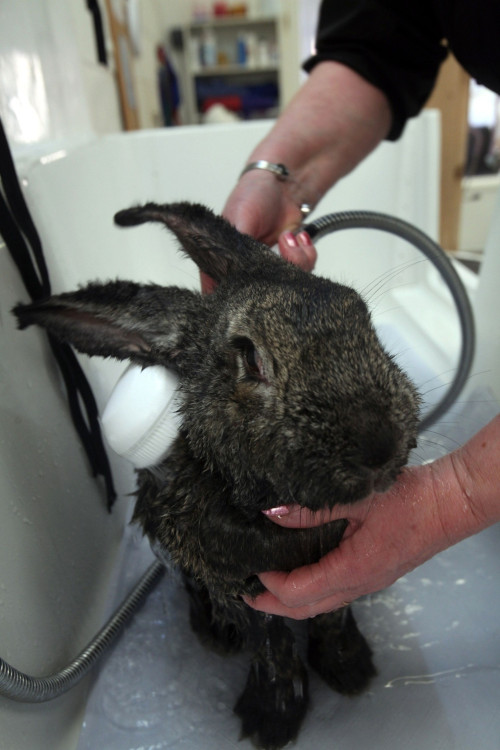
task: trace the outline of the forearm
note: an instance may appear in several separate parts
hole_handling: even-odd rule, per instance
[[[391,110],[385,95],[352,70],[340,63],[328,61],[317,65],[268,135],[254,150],[247,162],[263,159],[284,164],[291,170],[294,181],[299,185],[302,192],[299,200],[315,205],[328,189],[349,172],[385,138],[391,126]],[[244,179],[252,179],[255,173],[249,172]]]
[[[450,503],[446,502],[447,479],[448,475],[446,471],[434,473],[435,493],[439,493],[440,511],[444,528],[452,543],[478,532],[500,520],[500,415],[498,415],[461,448],[447,456],[451,484],[453,491]]]

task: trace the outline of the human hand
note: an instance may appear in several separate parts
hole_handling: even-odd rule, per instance
[[[274,245],[278,240],[281,255],[309,272],[314,266],[316,252],[307,238],[298,237],[296,246],[290,234],[300,227],[302,220],[300,205],[306,203],[316,206],[321,198],[340,179],[349,172],[387,136],[392,122],[392,109],[385,94],[348,67],[335,61],[323,61],[315,67],[269,132],[248,157],[249,162],[262,159],[285,164],[291,174],[291,179],[280,180],[265,170],[251,170],[242,176],[229,198],[223,213],[238,229],[270,245]],[[202,280],[202,289],[209,292],[215,284],[205,276]]]
[[[316,250],[308,234],[303,232],[294,233],[302,224],[302,214],[296,203],[292,199],[288,190],[271,174],[256,170],[243,176],[231,194],[223,211],[223,215],[240,231],[270,245],[278,244],[278,248],[282,257],[308,272],[313,270],[317,257]],[[202,272],[201,277],[202,289],[203,293],[210,293],[215,288],[215,282]]]
[[[393,487],[385,494],[373,494],[365,500],[354,504],[337,506],[331,511],[311,512],[298,507],[277,509],[281,516],[269,516],[272,521],[291,528],[319,525],[335,519],[347,518],[349,525],[339,546],[321,559],[318,563],[287,572],[266,572],[258,575],[267,591],[254,600],[246,599],[249,605],[262,611],[298,619],[307,618],[342,607],[361,596],[387,587],[400,577],[436,554],[488,524],[473,505],[473,493],[463,492],[467,484],[462,451],[444,457],[433,464],[406,469]]]

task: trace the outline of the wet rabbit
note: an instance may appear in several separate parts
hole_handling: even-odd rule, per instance
[[[308,705],[307,672],[285,620],[253,611],[241,601],[241,594],[256,595],[262,588],[255,572],[274,569],[285,570],[316,561],[339,543],[347,523],[341,520],[315,529],[291,530],[274,525],[261,511],[293,502],[315,510],[363,498],[374,490],[384,490],[395,480],[415,443],[419,402],[413,386],[378,341],[365,303],[353,289],[304,273],[199,204],[180,203],[167,205],[148,204],[117,213],[115,222],[124,227],[151,221],[165,223],[200,269],[219,282],[216,291],[207,297],[185,289],[120,281],[90,285],[75,292],[14,308],[21,328],[37,323],[89,355],[127,359],[142,365],[161,364],[178,372],[182,397],[182,429],[167,458],[152,470],[139,470],[135,517],[151,540],[182,569],[189,593],[191,625],[203,641],[223,652],[251,648],[251,664],[247,682],[234,707],[242,722],[242,734],[264,749],[280,748],[297,735]],[[309,621],[308,660],[333,689],[350,694],[362,691],[374,673],[370,649],[358,629],[349,608]]]

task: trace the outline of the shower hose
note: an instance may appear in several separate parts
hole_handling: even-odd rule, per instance
[[[315,242],[331,232],[351,228],[376,229],[391,233],[409,242],[422,252],[436,267],[449,289],[457,309],[462,333],[462,345],[455,376],[441,400],[434,407],[420,422],[419,433],[426,429],[446,412],[458,396],[469,374],[473,359],[475,342],[474,322],[470,303],[463,285],[452,264],[443,251],[432,239],[411,224],[392,216],[368,211],[355,211],[329,214],[301,227]],[[20,702],[37,703],[55,699],[76,685],[114,643],[125,625],[145,600],[147,596],[164,574],[165,568],[161,562],[154,562],[104,626],[72,662],[56,673],[40,677],[30,676],[12,667],[0,658],[0,695]]]

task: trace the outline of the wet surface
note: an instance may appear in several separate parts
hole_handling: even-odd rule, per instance
[[[357,747],[450,750],[497,750],[500,746],[500,714],[497,703],[500,692],[500,626],[498,594],[500,575],[500,526],[495,526],[436,556],[386,590],[356,602],[353,608],[360,628],[371,645],[378,673],[367,692],[357,698],[346,698],[331,691],[311,671],[311,706],[295,748],[334,747],[339,750]],[[129,627],[95,679],[78,750],[147,750],[212,750],[252,747],[248,741],[239,742],[239,723],[231,709],[245,683],[248,666],[247,655],[224,658],[203,649],[189,627],[186,596],[176,577],[166,576]],[[476,394],[420,441],[417,460],[430,460],[465,440],[493,415],[493,409],[487,393]],[[136,534],[131,534],[125,559],[128,566],[119,587],[125,593],[151,559],[151,552]]]

